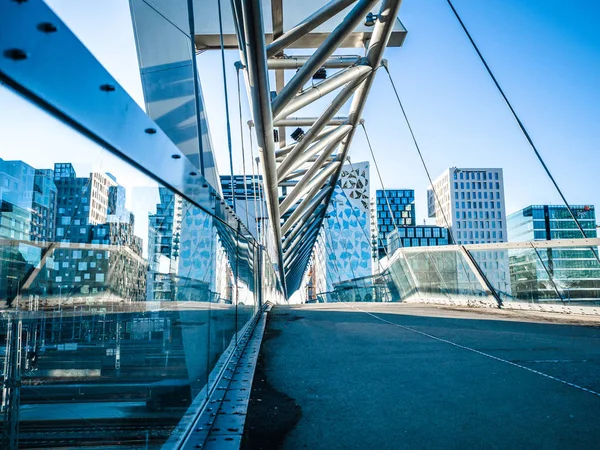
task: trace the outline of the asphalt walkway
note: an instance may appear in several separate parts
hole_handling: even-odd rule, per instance
[[[458,311],[420,305],[358,303],[309,305],[273,308],[262,350],[261,364],[250,405],[246,448],[272,448],[275,443],[286,449],[381,449],[502,448],[579,449],[600,447],[600,327],[554,323],[541,319],[489,314],[482,311]],[[261,424],[269,433],[258,433]]]

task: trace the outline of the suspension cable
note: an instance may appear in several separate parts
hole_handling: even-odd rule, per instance
[[[367,142],[369,148],[376,167],[377,172],[385,194],[385,189],[371,143],[363,119],[360,123],[363,129]],[[421,157],[422,162],[430,182],[435,196],[436,194],[436,202],[437,200],[437,195],[433,186],[429,172],[426,166],[415,138],[405,113],[404,116],[411,132],[413,139]],[[441,282],[446,285],[446,283],[441,274],[435,261],[435,259],[431,259],[432,264],[435,270],[438,275]],[[453,241],[451,230],[447,220],[445,214],[443,214],[445,221],[447,225],[447,230],[449,238],[449,242]],[[396,223],[391,219],[398,234],[399,243],[401,243],[400,234]],[[388,208],[391,213],[391,209],[386,193],[385,197]],[[395,91],[400,105],[404,114],[404,109],[397,94],[397,91]],[[463,259],[459,258],[463,267],[463,270],[467,271],[466,270]],[[418,294],[418,289],[416,285],[416,279],[415,281],[415,288]],[[447,286],[445,288],[448,292],[449,290]],[[383,65],[385,66],[387,71],[387,65]],[[425,254],[429,257],[428,253]],[[402,244],[400,247],[404,247]],[[388,73],[389,76],[389,70]],[[441,209],[441,203],[440,206]]]
[[[235,212],[236,210],[236,200],[235,196],[236,186],[233,167],[233,155],[231,133],[230,118],[228,102],[228,95],[226,73],[224,44],[222,20],[221,0],[217,0],[218,6],[219,29],[220,39],[220,44],[222,68],[222,72],[224,88],[226,123],[227,136],[228,140],[229,162],[231,175],[232,205]]]
[[[265,228],[264,220],[265,218],[264,213],[263,201],[264,203],[264,187],[263,183],[259,183],[260,171],[258,157],[255,161],[254,156],[253,148],[252,129],[253,123],[250,119],[247,123],[249,128],[250,146],[251,157],[253,163],[256,162],[257,166],[257,177],[256,182],[258,189],[259,208],[260,212],[260,218],[256,222],[262,221],[257,228],[261,229],[260,230],[259,242],[261,241],[262,245],[265,246],[265,238],[264,240],[265,233],[264,226]],[[253,171],[254,169],[253,165],[252,163]]]
[[[450,224],[450,223],[445,213],[441,202],[420,148],[409,119],[403,105],[388,67],[387,64],[383,64],[393,89],[402,113],[410,133],[412,139],[421,161],[432,190],[436,204],[438,205],[448,232],[449,242],[457,244],[454,238]],[[468,275],[469,273],[465,265],[464,258],[459,258],[464,272]],[[485,275],[484,276],[494,295],[498,295],[495,288],[491,284]],[[470,284],[470,276],[466,276]],[[476,262],[477,266],[480,265]],[[483,272],[480,267],[480,271]]]
[[[256,235],[260,244],[259,225],[258,223],[261,213],[259,213],[259,207],[257,201],[257,197],[259,194],[259,185],[255,170],[254,169],[253,144],[252,143],[252,131],[249,125],[250,152],[251,154],[251,169],[252,175],[253,195],[255,218]],[[249,123],[252,121],[248,121]]]
[[[246,224],[250,228],[248,206],[249,208],[247,185],[246,169],[245,156],[245,149],[243,128],[242,119],[241,91],[240,84],[240,64],[236,64],[237,88],[238,105],[239,119],[240,139],[241,143],[242,165],[242,169],[244,180],[244,189],[246,220]],[[255,211],[256,214],[256,208]]]
[[[490,68],[458,13],[450,0],[447,0],[447,2],[478,56],[509,109],[512,115],[516,121],[519,127],[546,173],[553,184],[582,235],[583,239],[587,237],[579,221],[576,217],[572,209],[544,161],[541,155],[523,124]],[[600,259],[595,251],[592,251],[599,263]]]
[[[385,63],[384,67],[387,73],[396,97],[402,113],[410,133],[412,139],[421,161],[435,198],[435,202],[439,205],[442,216],[448,230],[450,242],[455,243],[456,242],[452,233],[449,221],[442,207],[442,203],[441,202],[429,171],[416,138],[413,130],[402,103],[388,67]]]

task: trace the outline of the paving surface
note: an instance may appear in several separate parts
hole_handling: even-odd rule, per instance
[[[294,400],[301,410],[297,424],[284,437],[282,448],[291,449],[505,448],[600,448],[600,326],[552,323],[547,318],[455,310],[420,305],[359,303],[274,307],[267,332],[272,336],[262,345],[263,374],[273,389]],[[265,443],[250,443],[249,448],[266,448]]]

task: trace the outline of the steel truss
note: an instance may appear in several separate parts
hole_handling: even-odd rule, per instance
[[[269,219],[272,227],[280,275],[289,295],[298,288],[310,258],[336,184],[339,178],[377,70],[381,66],[384,49],[389,44],[402,0],[332,0],[285,33],[282,26],[283,13],[281,0],[272,0],[273,42],[266,44],[261,2],[253,0],[231,0],[242,64],[244,65],[249,98],[254,121],[263,173],[263,181]],[[309,56],[287,56],[282,52],[336,15],[340,16],[338,25]],[[366,50],[364,56],[333,55],[380,2],[380,9],[375,17],[370,39],[364,43]],[[294,113],[335,91],[335,96],[319,117],[291,117]],[[310,126],[303,135],[296,137],[296,142],[285,145],[286,127]],[[269,84],[269,70],[275,70],[276,86],[274,99]],[[348,101],[351,101],[348,115],[344,117],[335,116]],[[284,70],[296,70],[295,74],[285,83]],[[276,126],[279,132],[279,147],[277,150],[274,136]],[[322,69],[339,69],[328,77]],[[307,83],[315,78],[323,80],[307,87]],[[351,7],[344,17],[339,13]]]

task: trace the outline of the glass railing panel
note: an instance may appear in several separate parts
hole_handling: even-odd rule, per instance
[[[387,268],[385,272],[388,276],[391,284],[395,290],[392,301],[404,301],[416,294],[416,289],[415,282],[410,272],[404,253],[400,252],[396,252],[389,267]]]
[[[510,274],[510,297],[506,300],[524,302],[534,304],[565,304],[596,305],[600,303],[600,266],[597,259],[597,247],[552,247],[535,245],[530,248],[514,249],[508,250]]]
[[[239,333],[253,316],[258,305],[258,300],[256,280],[255,274],[257,273],[256,269],[257,259],[256,250],[253,242],[238,234],[237,245],[237,253],[236,257],[238,266],[237,287],[237,330]]]
[[[486,296],[485,290],[477,280],[465,257],[459,249],[444,249],[428,248],[421,250],[410,250],[405,253],[409,271],[415,283],[417,298],[422,301],[459,302],[471,302]]]
[[[30,133],[19,121],[4,131],[0,145],[0,327],[4,382],[1,410],[16,426],[11,439],[19,439],[22,446],[39,447],[102,445],[113,447],[125,442],[132,448],[150,448],[162,445],[203,404],[218,361],[257,307],[255,244],[242,236],[249,234],[227,210],[210,186],[197,173],[197,189],[203,199],[204,210],[85,138],[2,87],[0,94],[3,103],[36,123],[40,133]],[[269,260],[263,257],[263,286],[274,303],[281,300],[280,288]],[[235,298],[234,286],[242,287],[247,291]],[[52,423],[51,435],[39,432]]]

